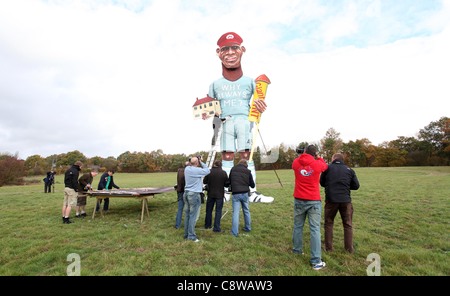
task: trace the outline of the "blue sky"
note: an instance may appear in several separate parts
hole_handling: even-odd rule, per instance
[[[209,149],[212,132],[211,121],[193,120],[191,108],[196,99],[206,95],[210,83],[221,75],[220,61],[215,54],[216,40],[225,32],[234,31],[242,36],[247,50],[242,61],[244,74],[252,78],[265,73],[271,80],[266,99],[268,107],[261,120],[260,131],[266,146],[284,144],[292,147],[302,141],[319,142],[329,128],[334,128],[344,141],[367,138],[375,145],[394,140],[399,136],[415,136],[420,129],[444,116],[450,116],[450,90],[448,84],[450,73],[450,1],[418,0],[288,1],[258,0],[236,1],[166,1],[67,1],[11,0],[0,2],[0,153],[18,153],[22,159],[35,154],[46,156],[78,150],[89,156],[116,157],[127,151],[150,151],[161,149],[166,153],[190,153]]]

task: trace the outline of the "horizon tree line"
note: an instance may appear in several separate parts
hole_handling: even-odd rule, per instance
[[[258,146],[253,156],[257,170],[291,169],[292,162],[298,155],[296,151],[297,147],[305,147],[309,144],[314,144],[318,146],[320,155],[329,163],[333,154],[337,152],[343,153],[346,164],[352,167],[384,167],[407,166],[450,166],[450,118],[442,117],[438,120],[432,122],[419,131],[416,137],[407,137],[399,136],[396,140],[386,141],[378,145],[374,145],[366,138],[345,142],[340,137],[340,133],[333,128],[328,129],[324,137],[317,143],[300,142],[296,145],[286,145],[282,143],[276,147],[271,147],[270,152]],[[7,185],[22,184],[25,176],[43,175],[52,168],[57,174],[61,174],[76,161],[80,159],[84,164],[83,171],[95,168],[102,170],[113,169],[119,172],[134,173],[175,172],[189,157],[185,154],[164,154],[163,150],[159,149],[151,152],[133,152],[127,151],[121,154],[116,158],[112,156],[105,158],[98,156],[88,158],[81,152],[77,150],[66,153],[44,157],[37,155],[28,156],[25,160],[19,159],[17,154],[0,153],[0,186]],[[197,151],[191,155],[202,155],[203,159],[207,159],[208,151]],[[221,153],[217,153],[216,158],[221,158]],[[276,151],[276,157],[269,157]]]

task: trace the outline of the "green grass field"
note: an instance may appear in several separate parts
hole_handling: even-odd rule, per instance
[[[352,192],[354,208],[354,242],[356,246],[355,254],[345,254],[343,247],[343,232],[339,214],[335,221],[334,240],[335,250],[332,254],[323,252],[323,260],[328,264],[324,270],[314,271],[309,264],[309,229],[305,226],[305,256],[300,256],[292,254],[293,200],[293,174],[291,170],[277,171],[284,187],[280,185],[274,171],[258,171],[257,176],[258,191],[276,198],[273,204],[250,203],[253,231],[248,235],[235,238],[230,234],[231,224],[231,202],[225,203],[222,223],[223,233],[215,233],[210,230],[204,230],[205,205],[203,204],[196,231],[202,242],[194,243],[183,239],[183,230],[174,228],[177,207],[175,191],[157,195],[149,201],[150,216],[140,223],[141,205],[137,199],[112,198],[110,202],[110,212],[103,217],[90,218],[96,201],[88,197],[88,217],[80,220],[73,218],[74,224],[62,224],[61,211],[63,196],[63,176],[56,175],[56,193],[45,194],[42,177],[33,178],[41,182],[23,186],[8,186],[0,188],[0,218],[2,238],[0,244],[0,275],[20,276],[25,275],[66,275],[73,256],[79,256],[81,276],[101,275],[110,276],[116,275],[135,276],[145,275],[166,276],[292,276],[309,275],[332,276],[365,276],[372,262],[367,260],[369,254],[378,254],[380,259],[380,275],[385,276],[450,276],[449,244],[449,227],[450,167],[399,167],[393,168],[355,168],[361,184],[360,190]],[[129,174],[115,173],[115,182],[122,188],[173,186],[176,182],[176,173],[143,174]],[[98,183],[98,175],[93,182]]]

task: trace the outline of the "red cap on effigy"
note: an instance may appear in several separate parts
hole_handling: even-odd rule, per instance
[[[240,44],[244,41],[243,40],[237,33],[231,32],[229,32],[222,35],[217,42],[217,44],[220,48],[221,47],[229,45],[242,45]]]

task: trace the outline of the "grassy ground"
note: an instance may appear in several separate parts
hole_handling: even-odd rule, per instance
[[[113,198],[110,202],[110,212],[103,217],[90,218],[96,201],[88,197],[88,217],[80,220],[73,218],[75,223],[68,225],[62,224],[61,211],[63,196],[62,175],[56,176],[56,193],[45,194],[42,177],[35,177],[41,182],[33,185],[0,187],[0,221],[2,238],[0,244],[0,275],[66,275],[74,256],[79,256],[81,275],[122,275],[195,276],[199,275],[218,276],[294,276],[305,275],[338,276],[344,275],[365,276],[370,268],[369,254],[378,254],[380,259],[380,274],[388,276],[450,276],[449,244],[449,227],[450,167],[405,167],[401,168],[360,168],[356,169],[362,188],[353,192],[355,254],[345,254],[343,247],[343,232],[339,216],[335,219],[335,252],[322,254],[327,267],[319,271],[312,270],[309,264],[309,229],[305,227],[305,256],[300,256],[292,254],[293,200],[293,173],[289,170],[277,171],[282,183],[282,187],[273,171],[258,171],[258,191],[276,198],[273,204],[250,203],[253,231],[247,236],[232,237],[230,233],[231,225],[231,202],[225,203],[222,223],[223,233],[215,233],[210,230],[203,230],[206,205],[202,205],[201,213],[196,230],[201,242],[195,243],[183,240],[183,229],[177,230],[173,227],[177,208],[176,191],[157,195],[149,203],[150,216],[140,223],[141,204],[135,199]],[[173,186],[176,182],[176,173],[144,174],[129,174],[115,173],[115,182],[122,188]]]

